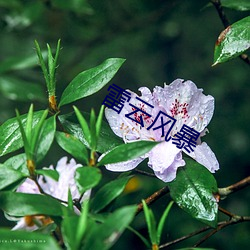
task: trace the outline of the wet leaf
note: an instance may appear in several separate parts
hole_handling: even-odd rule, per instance
[[[27,160],[26,157],[25,153],[21,153],[23,154],[16,155],[10,158],[4,162],[4,165],[8,166],[10,168],[17,170],[25,175],[29,176],[29,172],[27,168],[26,161]]]
[[[21,70],[33,67],[38,65],[37,57],[35,53],[30,54],[32,55],[27,55],[10,58],[0,63],[0,73],[2,73],[13,70]],[[44,57],[46,57],[46,53],[44,50],[42,53]]]
[[[69,84],[64,91],[61,98],[59,106],[61,106],[75,101],[93,94],[100,90],[103,87],[112,79],[125,60],[120,58],[112,58],[106,60],[98,66],[82,72],[75,77]]]
[[[0,245],[0,249],[23,250],[28,250],[32,249],[41,250],[59,250],[61,249],[58,245],[54,239],[54,238],[49,235],[41,233],[34,232],[20,231],[12,231],[5,229],[1,228],[0,231],[1,238],[2,240]]]
[[[40,214],[58,216],[62,216],[63,214],[63,210],[66,208],[61,203],[51,197],[37,194],[18,193],[12,192],[1,192],[0,195],[0,208],[7,213],[12,216],[38,215]]]
[[[70,153],[73,157],[79,161],[80,161],[80,163],[88,165],[89,161],[88,160],[88,153],[86,147],[82,142],[72,135],[62,132],[56,132],[56,139],[61,148],[65,150],[66,152]]]
[[[97,152],[103,153],[108,151],[117,146],[123,144],[123,143],[122,139],[115,135],[106,121],[102,121],[102,125],[100,131],[99,139],[97,143]],[[71,113],[71,114],[59,116],[59,119],[63,125],[66,130],[77,138],[85,145],[89,148],[90,147],[88,143],[76,118],[74,113]],[[91,116],[87,113],[83,112],[84,118],[85,116],[88,121],[90,117]]]
[[[175,180],[169,183],[170,195],[178,205],[182,209],[198,220],[199,220],[212,227],[216,227],[217,223],[218,205],[213,195],[215,193],[218,191],[217,185],[216,181],[211,173],[204,167],[198,163],[193,160],[189,159],[185,159],[186,163],[186,166],[178,169],[177,176]]]
[[[233,24],[225,29],[219,36],[215,46],[214,57],[214,62],[213,66],[219,63],[225,62],[240,55],[250,47],[250,16],[249,16]]]
[[[72,1],[64,0],[52,0],[52,5],[58,8],[68,11],[70,10],[76,12],[76,13],[87,14],[92,14],[93,12],[93,10],[86,0],[70,0]]]
[[[18,122],[16,117],[8,120],[0,126],[0,156],[2,156],[6,154],[14,151],[22,147],[23,143],[20,131]],[[39,112],[34,112],[33,121],[32,127],[33,126],[34,127],[38,122],[42,116],[42,115],[44,111],[37,111]],[[27,118],[27,114],[20,116],[22,123],[25,124]]]
[[[158,144],[158,142],[150,141],[137,141],[129,143],[120,145],[114,148],[109,152],[102,157],[100,161],[97,165],[99,166],[109,164],[126,161],[134,159],[139,157],[145,154],[151,150],[152,148]]]
[[[236,0],[238,1],[232,0],[221,0],[221,3],[223,7],[225,7],[233,9],[240,11],[246,11],[250,10],[250,1],[248,0]]]
[[[59,179],[59,174],[56,170],[48,169],[38,169],[40,170],[36,170],[36,172],[37,174],[45,176],[50,178],[56,181],[60,180]]]
[[[81,194],[88,190],[89,189],[95,187],[100,181],[102,177],[100,169],[93,167],[79,167],[81,168],[77,168],[75,176],[76,183],[79,191]]]
[[[52,145],[54,139],[56,127],[56,123],[55,116],[53,116],[46,120],[45,120],[41,133],[39,140],[39,142],[37,152],[37,160],[38,162],[42,160],[46,155],[49,150],[51,145]]]
[[[99,190],[97,192],[92,201],[91,206],[94,212],[98,212],[108,205],[109,204],[122,193],[128,181],[132,176],[128,176],[126,177],[122,177],[113,181],[110,182],[105,185]]]
[[[128,206],[118,209],[107,217],[103,224],[99,225],[94,226],[96,227],[91,227],[90,231],[86,240],[86,244],[85,244],[83,249],[85,250],[94,249],[100,249],[104,250],[109,249],[115,243],[126,228],[131,222],[134,218],[137,207],[135,206]]]
[[[4,76],[0,77],[0,93],[7,98],[11,100],[22,101],[27,101],[25,102],[32,101],[41,101],[41,102],[46,100],[43,88],[38,84],[28,82],[21,80],[19,80],[13,77],[2,77]]]
[[[8,166],[0,164],[0,190],[1,190],[10,185],[16,182],[16,181],[24,179],[26,176],[19,171],[16,170]]]

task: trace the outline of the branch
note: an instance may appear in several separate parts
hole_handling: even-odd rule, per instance
[[[169,189],[166,185],[166,187],[164,187],[157,191],[147,198],[145,200],[146,204],[149,205],[151,204],[166,194],[169,193]],[[143,205],[141,202],[139,205],[138,203],[137,210],[136,214],[140,213],[143,209]]]
[[[198,230],[187,235],[181,237],[172,241],[166,243],[159,246],[159,248],[164,248],[178,243],[194,236],[204,232],[212,228],[209,226],[206,227],[202,228]]]
[[[250,221],[250,217],[245,216],[245,217],[234,215],[231,220],[218,223],[218,227],[210,232],[199,241],[193,246],[195,247],[199,245],[214,234],[224,228],[230,225],[237,224],[243,222],[245,222]],[[212,227],[208,226],[207,226],[189,234],[181,237],[172,241],[166,243],[159,246],[159,248],[165,248],[183,241],[196,235],[200,234],[209,230],[213,229]]]
[[[221,1],[219,0],[211,0],[211,2],[215,7],[221,20],[225,29],[226,28],[231,25],[230,24],[230,23],[226,15],[225,14],[225,13],[221,4]],[[249,65],[250,65],[250,60],[247,54],[241,54],[239,57],[245,62]]]
[[[219,206],[218,209],[218,210],[231,218],[234,218],[232,217],[236,216],[227,210]]]
[[[228,28],[226,27],[230,26],[230,23],[227,17],[226,16],[221,4],[220,0],[211,0],[212,3],[215,7],[224,26],[224,28]]]
[[[219,195],[223,198],[234,192],[238,191],[250,185],[250,176],[247,177],[236,183],[224,188],[219,188],[218,191]]]
[[[62,203],[68,204],[67,203],[69,202],[65,201],[64,201],[49,194],[45,192],[44,191],[40,185],[36,178],[35,178],[33,179],[32,179],[35,183],[37,185],[38,189],[41,194],[49,196],[54,199]]]
[[[134,169],[134,172],[139,173],[139,174],[147,176],[156,178],[155,174],[143,171],[138,169]]]
[[[213,230],[206,235],[193,246],[196,247],[203,243],[205,241],[210,237],[219,231],[228,226],[231,225],[240,223],[250,221],[250,217],[248,216],[239,216],[235,215],[231,220],[222,222],[220,224],[217,228]]]

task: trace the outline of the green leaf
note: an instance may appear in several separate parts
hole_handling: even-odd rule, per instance
[[[146,221],[148,229],[148,231],[150,238],[151,244],[157,244],[157,238],[156,227],[156,223],[154,215],[151,209],[149,209],[145,201],[143,200],[142,199],[143,208]]]
[[[66,245],[67,249],[72,250],[77,250],[77,244],[76,239],[77,227],[79,220],[78,216],[72,216],[68,217],[65,217],[62,223],[62,233],[65,245]]]
[[[16,181],[24,179],[26,176],[19,171],[16,170],[9,167],[5,165],[0,164],[0,190],[1,190],[10,185],[16,182]]]
[[[160,241],[162,233],[163,228],[167,217],[174,202],[172,200],[168,205],[163,214],[158,225],[157,232],[157,244],[160,244]]]
[[[78,120],[81,126],[82,131],[87,142],[90,147],[91,144],[91,135],[90,130],[88,124],[86,120],[79,110],[78,109],[77,107],[73,106],[74,109]]]
[[[110,214],[103,224],[97,226],[92,229],[89,234],[86,240],[86,243],[83,248],[84,250],[95,249],[100,249],[105,250],[111,248],[129,224],[130,224],[134,217],[137,207],[135,206],[127,206],[116,210],[114,213]]]
[[[41,62],[43,73],[44,71],[44,75],[48,73],[48,77],[45,77],[45,80],[48,81],[46,80],[50,81],[45,83],[47,83],[47,87],[49,95],[50,96],[55,96],[56,84],[55,74],[57,66],[57,62],[59,54],[60,48],[60,40],[59,38],[57,45],[56,51],[55,58],[53,57],[51,49],[49,45],[50,44],[47,44],[48,56],[48,71],[45,71],[44,68],[44,64],[43,66]],[[38,56],[40,61],[42,60],[41,56],[38,51]],[[37,48],[39,51],[39,46]],[[45,64],[45,62],[43,63]]]
[[[11,100],[28,102],[29,101],[38,101],[42,102],[46,100],[43,89],[40,85],[33,83],[14,78],[14,77],[1,76],[0,79],[0,93],[7,98]]]
[[[100,90],[103,87],[112,79],[125,60],[120,58],[112,58],[106,60],[98,66],[82,72],[75,77],[69,84],[63,92],[59,106],[62,106],[93,94]]]
[[[89,205],[89,201],[87,200],[85,200],[83,204],[82,211],[82,212],[80,216],[79,221],[77,225],[76,240],[77,244],[77,248],[78,250],[80,245],[82,240],[84,235],[85,235],[88,223],[87,224],[88,220]]]
[[[158,144],[158,142],[150,141],[137,141],[129,143],[120,145],[116,147],[109,152],[102,158],[98,164],[98,166],[114,163],[126,161],[134,159],[143,155],[150,151],[152,148]]]
[[[59,250],[61,249],[58,245],[54,239],[54,238],[49,235],[44,234],[35,232],[19,231],[11,231],[6,229],[0,228],[1,241],[0,245],[0,249],[23,250],[28,250],[32,249],[41,250]]]
[[[100,181],[102,177],[100,169],[93,167],[80,167],[82,168],[77,168],[75,175],[75,178],[78,189],[81,194],[82,194],[89,189],[95,187]]]
[[[33,135],[31,139],[31,150],[34,155],[36,152],[36,147],[37,147],[39,143],[39,139],[41,138],[42,132],[44,128],[45,122],[45,120],[48,114],[48,110],[44,110],[44,111],[41,118],[38,122],[36,126],[34,128],[32,132],[33,132]],[[51,118],[54,119],[54,117]],[[50,142],[49,145],[50,147]],[[53,136],[54,138],[54,135]]]
[[[225,62],[231,59],[236,57],[241,54],[245,51],[250,47],[250,16],[246,17],[228,27],[220,34],[216,43],[214,53],[214,62],[213,66],[219,63]]]
[[[100,109],[100,111],[97,118],[96,125],[96,137],[98,143],[98,141],[101,129],[103,119],[104,107],[106,106],[102,105]]]
[[[31,159],[31,154],[32,156],[30,149],[30,145],[27,137],[25,131],[23,124],[21,120],[21,118],[18,110],[16,110],[16,114],[19,127],[20,132],[21,134],[24,147],[24,150],[26,154],[27,159]],[[27,116],[26,126],[27,125],[30,123],[30,119],[32,114],[29,112]]]
[[[29,175],[29,172],[27,168],[26,161],[27,159],[25,153],[23,153],[9,158],[9,159],[4,162],[4,165],[9,167],[9,168],[17,170],[27,176]]]
[[[62,230],[64,241],[67,247],[67,249],[77,250],[81,244],[82,239],[85,233],[87,228],[88,208],[88,201],[85,201],[83,204],[82,212],[80,216],[81,217],[75,216],[65,217],[65,218],[62,223]]]
[[[14,151],[22,147],[23,143],[21,135],[19,128],[19,125],[16,117],[8,120],[0,126],[0,156],[2,156],[6,154]],[[39,112],[34,112],[33,119],[33,127],[37,124],[43,113],[43,111],[37,111]],[[27,114],[20,116],[21,120],[22,120],[22,124],[25,124],[27,118]]]
[[[63,210],[67,208],[66,207],[56,200],[48,196],[36,194],[31,194],[11,192],[1,192],[0,195],[0,208],[5,212],[12,216],[38,215],[41,214],[53,216],[62,216],[63,214]]]
[[[89,165],[88,164],[89,162],[88,157],[88,153],[86,148],[84,144],[75,137],[67,133],[61,132],[56,132],[56,139],[61,148],[63,149],[70,154],[76,159],[83,164]]]
[[[45,157],[51,146],[53,142],[55,136],[56,126],[56,117],[54,116],[44,121],[44,122],[41,133],[39,139],[37,151],[37,161],[39,162]]]
[[[142,241],[149,250],[151,248],[151,244],[149,242],[144,236],[134,229],[131,227],[129,226],[126,228],[138,236]]]
[[[49,169],[38,169],[40,170],[36,170],[36,172],[37,174],[49,177],[54,180],[57,181],[58,181],[59,177],[59,173],[55,170]]]
[[[225,7],[233,9],[240,11],[246,11],[250,10],[250,1],[248,0],[236,0],[238,1],[232,0],[221,0],[221,3],[223,7]]]
[[[41,233],[49,235],[53,234],[54,231],[56,231],[57,227],[56,223],[50,223],[46,225],[43,225],[36,230],[35,232],[40,233]]]
[[[102,124],[101,128],[98,142],[97,147],[97,152],[103,153],[108,151],[117,146],[123,144],[123,143],[122,139],[115,135],[113,131],[111,129],[107,122],[103,121],[102,120]],[[83,133],[81,128],[77,122],[77,119],[71,114],[67,114],[69,115],[65,115],[59,116],[59,119],[63,126],[69,133],[73,135],[77,138],[85,145],[89,148],[90,147],[88,142],[87,142],[86,138]],[[85,117],[89,118],[89,114],[85,113],[84,114]]]
[[[101,188],[98,191],[94,197],[91,204],[92,209],[94,212],[98,212],[104,208],[108,205],[116,198],[122,193],[128,181],[132,176],[126,176],[128,177],[119,178],[106,184]]]
[[[217,250],[213,248],[182,248],[180,249],[175,249],[178,250]]]
[[[63,10],[69,11],[73,11],[77,13],[86,14],[93,14],[93,10],[89,4],[86,0],[71,0],[70,2],[67,0],[52,0],[52,5]]]
[[[90,118],[90,127],[91,143],[91,148],[94,152],[96,149],[96,145],[97,141],[96,134],[96,116],[94,110],[95,109],[91,109]]]
[[[26,125],[25,128],[23,127],[25,131],[25,134],[27,138],[28,144],[31,140],[31,136],[32,137],[31,133],[32,129],[33,112],[33,104],[31,104],[28,112]],[[20,127],[22,126],[21,122],[20,124],[19,122]]]
[[[29,68],[36,66],[38,66],[37,61],[37,56],[33,53],[30,55],[10,58],[0,63],[0,73],[2,73],[13,70],[21,70]],[[45,57],[46,56],[46,52],[44,51],[40,53]]]
[[[74,212],[74,204],[71,192],[70,188],[68,188],[68,206],[67,206],[70,211],[73,212]]]
[[[203,166],[193,160],[189,159],[185,159],[186,163],[185,167],[179,168],[178,170],[176,179],[168,184],[170,191],[170,195],[178,205],[181,208],[188,213],[193,217],[199,220],[212,227],[216,227],[217,223],[218,205],[213,195],[213,194],[218,192],[217,184],[212,174]]]
[[[0,5],[1,7],[10,8],[20,8],[22,7],[21,3],[17,0],[10,0],[6,2],[5,0],[0,0]]]
[[[37,41],[35,39],[35,46],[37,54],[38,59],[42,70],[44,75],[45,80],[48,91],[52,90],[50,88],[50,82],[49,75],[45,62],[44,57],[42,53],[39,45]]]

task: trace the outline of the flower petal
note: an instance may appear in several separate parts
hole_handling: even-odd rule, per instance
[[[181,79],[177,79],[169,85],[167,85],[163,88],[156,86],[152,95],[159,100],[159,105],[165,108],[167,113],[172,116],[177,120],[175,130],[179,131],[184,123],[189,126],[200,132],[207,126],[211,119],[214,111],[214,99],[212,96],[203,94],[203,89],[198,89],[196,85],[191,81],[185,81]]]
[[[17,223],[11,230],[13,231],[17,230],[30,231],[34,231],[38,229],[38,226],[34,225],[33,226],[29,226],[26,224],[25,217],[22,217]]]
[[[49,188],[48,192],[54,197],[62,200],[67,201],[68,197],[68,190],[70,189],[72,196],[73,199],[79,198],[80,194],[77,188],[76,183],[74,177],[76,169],[82,165],[76,163],[74,159],[70,159],[69,163],[67,157],[62,157],[58,162],[56,168],[59,174],[59,177],[58,182],[53,182],[55,181],[48,177],[45,177],[46,183],[44,186],[47,184],[48,189]]]
[[[149,159],[148,166],[152,168],[154,170],[155,174],[157,177],[165,182],[169,182],[173,180],[176,176],[177,168],[185,165],[185,161],[182,158],[181,150],[177,148],[170,142],[162,142],[153,148],[149,153]]]
[[[22,193],[38,194],[40,194],[40,192],[35,182],[32,180],[28,178],[17,188],[17,190],[15,191]]]
[[[111,128],[116,135],[122,138],[125,142],[130,141],[148,139],[153,136],[150,130],[145,129],[148,127],[147,123],[150,123],[154,120],[147,119],[143,119],[145,126],[143,127],[138,123],[124,116],[134,111],[132,106],[128,105],[131,104],[141,109],[150,115],[151,115],[153,110],[154,109],[135,98],[139,96],[132,91],[126,90],[131,93],[131,99],[129,103],[125,102],[123,108],[119,114],[115,111],[106,107],[105,111],[105,115]],[[140,90],[147,96],[141,96],[140,98],[145,101],[152,105],[152,95],[148,94],[150,93],[149,89],[145,88],[141,88]],[[131,115],[131,119],[136,119],[135,114]],[[137,116],[141,116],[140,112],[138,112]]]
[[[138,165],[147,157],[141,157],[131,160],[123,162],[116,163],[112,164],[109,164],[105,165],[106,169],[111,171],[118,172],[129,171],[137,167],[137,165]]]
[[[198,145],[195,147],[193,152],[187,154],[194,159],[199,163],[204,166],[212,173],[219,169],[219,164],[215,155],[209,146],[204,142],[201,143],[203,144]]]

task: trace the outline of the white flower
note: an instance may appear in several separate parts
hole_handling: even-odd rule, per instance
[[[45,193],[63,201],[68,201],[68,190],[70,190],[73,199],[79,199],[80,195],[79,191],[78,191],[74,177],[76,169],[82,165],[76,163],[74,159],[72,159],[67,163],[67,157],[64,157],[59,160],[55,169],[52,165],[48,168],[43,168],[46,169],[56,170],[59,174],[59,178],[57,182],[55,180],[46,176],[39,176],[38,183]],[[29,231],[33,231],[39,228],[38,227],[37,224],[44,225],[51,223],[53,221],[49,217],[41,216],[25,216],[19,220],[16,226],[11,230],[20,230],[20,229]],[[41,194],[35,182],[28,178],[17,188],[17,192],[37,194]],[[80,203],[86,199],[90,197],[90,189],[84,193]],[[77,214],[78,211],[75,210]],[[36,225],[34,222],[36,221]]]
[[[152,93],[148,88],[144,87],[140,88],[141,96],[139,96],[135,93],[128,90],[131,94],[131,98],[130,103],[126,102],[120,114],[111,109],[105,108],[105,115],[111,127],[115,134],[123,139],[125,143],[140,140],[144,140],[163,141],[146,154],[133,160],[116,164],[107,164],[106,169],[113,171],[127,171],[133,169],[146,158],[149,158],[148,166],[153,169],[157,177],[166,182],[174,180],[176,176],[177,168],[185,165],[182,155],[183,151],[213,173],[219,169],[219,164],[214,154],[210,148],[205,142],[201,142],[200,137],[205,135],[206,128],[212,117],[214,110],[214,98],[209,95],[207,96],[202,93],[203,89],[198,89],[192,81],[185,81],[181,79],[177,79],[169,85],[162,87],[156,86]],[[200,135],[197,141],[197,145],[193,149],[194,151],[188,152],[178,148],[173,144],[171,140],[166,141],[162,134],[162,129],[153,130],[154,127],[148,129],[158,115],[160,111],[177,120],[176,121],[168,136],[173,138],[181,129],[184,124],[197,131]],[[125,116],[135,110],[135,106],[146,112],[143,114],[140,112],[135,113],[130,117],[138,121],[143,120],[143,126]],[[164,137],[170,128],[171,122],[164,127]],[[134,105],[133,108],[130,104]],[[146,102],[145,104],[141,100]]]

